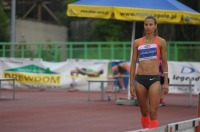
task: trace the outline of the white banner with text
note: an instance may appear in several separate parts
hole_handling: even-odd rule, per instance
[[[0,70],[1,78],[16,78],[16,88],[28,88],[51,89],[66,89],[75,88],[79,90],[83,90],[83,91],[88,89],[88,79],[106,79],[108,76],[108,72],[109,68],[108,68],[110,61],[106,60],[94,60],[70,59],[63,62],[48,62],[41,59],[15,58],[0,58]],[[196,94],[200,93],[200,63],[196,62],[178,62],[168,61],[168,64],[170,84],[189,84],[189,79],[192,79],[192,84],[196,85],[192,88],[192,94]],[[189,87],[178,86],[169,86],[169,93],[189,93]],[[12,87],[11,82],[2,82],[1,87],[7,89],[11,89]],[[100,84],[96,83],[92,83],[91,86],[92,90],[96,91],[100,91]]]
[[[88,88],[87,80],[90,79],[103,78],[107,78],[108,74],[108,67],[109,61],[105,60],[72,60],[68,60],[64,62],[47,62],[40,59],[28,59],[8,58],[0,58],[0,67],[1,78],[15,78],[16,80],[16,88],[28,88],[51,89],[68,89],[76,87],[76,89],[81,90],[87,90]],[[2,82],[2,88],[12,88],[11,83],[12,82]],[[93,84],[92,89],[93,90],[100,90],[100,85],[98,84]]]

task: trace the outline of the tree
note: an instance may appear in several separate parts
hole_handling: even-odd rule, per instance
[[[131,40],[131,36],[132,26],[131,22],[120,21],[114,20],[96,20],[93,25],[92,28],[92,32],[93,36],[91,38],[92,41],[128,41],[126,40],[130,41]]]
[[[0,40],[1,42],[5,42],[8,41],[8,31],[7,33],[8,29],[8,20],[6,15],[3,9],[4,9],[3,6],[2,1],[0,0]]]

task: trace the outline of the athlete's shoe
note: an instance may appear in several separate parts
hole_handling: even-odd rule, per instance
[[[162,106],[166,106],[166,104],[163,100],[161,101],[160,102],[159,106],[162,107]]]

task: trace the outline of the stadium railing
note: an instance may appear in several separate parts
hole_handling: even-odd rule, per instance
[[[131,42],[19,42],[15,43],[5,42],[0,42],[0,57],[5,57],[28,58],[41,58],[46,61],[50,61],[57,62],[64,61],[67,59],[97,59],[120,60],[130,60],[131,46]],[[168,42],[167,43],[167,56],[168,60],[173,61],[191,61],[195,62],[195,61],[199,62],[200,60],[199,55],[200,57],[200,41],[193,42],[191,41],[170,41]],[[15,55],[13,56],[10,55]]]

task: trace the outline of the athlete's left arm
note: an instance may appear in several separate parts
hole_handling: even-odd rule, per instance
[[[167,45],[165,40],[161,38],[160,37],[159,43],[160,41],[160,52],[162,59],[162,66],[163,72],[168,72],[168,68],[167,57]]]
[[[160,41],[160,48],[162,60],[162,66],[164,77],[164,83],[163,87],[164,89],[164,93],[167,94],[168,92],[168,69],[167,54],[167,45],[165,40],[161,38],[160,37],[159,43]]]

